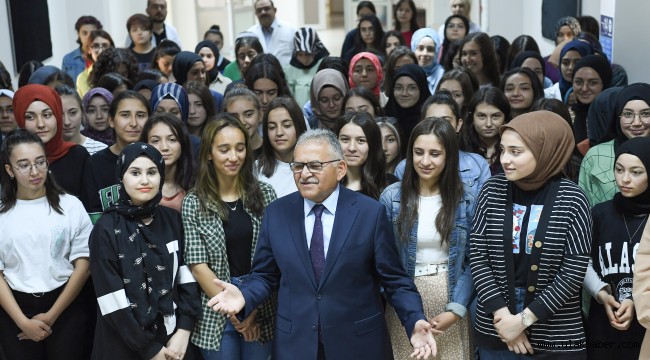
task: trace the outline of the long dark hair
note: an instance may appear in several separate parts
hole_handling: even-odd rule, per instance
[[[448,80],[454,80],[460,83],[463,94],[464,100],[460,110],[460,114],[461,118],[465,118],[468,104],[476,91],[478,91],[480,86],[478,80],[472,71],[464,67],[460,67],[446,72],[439,81],[436,88],[437,93],[440,89],[441,84]]]
[[[184,87],[188,95],[192,94],[198,96],[201,100],[204,108],[206,112],[206,118],[200,128],[199,133],[201,133],[205,127],[207,123],[215,118],[217,111],[214,100],[208,86],[203,83],[199,81],[187,81]]]
[[[409,47],[405,46],[400,46],[395,48],[387,58],[384,64],[384,69],[383,67],[384,75],[383,84],[382,86],[384,90],[392,88],[392,84],[394,76],[397,72],[395,69],[395,65],[398,59],[402,57],[402,56],[406,56],[412,59],[414,64],[418,64],[417,58],[416,58],[414,53]]]
[[[239,194],[245,207],[251,210],[254,215],[261,216],[264,209],[263,195],[254,171],[254,157],[247,131],[239,120],[230,113],[220,113],[215,120],[207,124],[202,135],[199,156],[199,164],[196,185],[194,190],[200,202],[202,210],[207,212],[209,203],[217,208],[217,214],[222,221],[228,221],[228,210],[219,193],[219,183],[216,171],[211,160],[212,143],[215,136],[224,128],[231,127],[240,130],[244,136],[246,148],[246,157],[238,175],[237,185]]]
[[[508,79],[512,76],[518,74],[522,74],[528,77],[530,81],[533,92],[533,98],[530,107],[522,113],[532,111],[530,110],[536,101],[544,97],[544,93],[543,84],[540,83],[539,78],[535,72],[529,68],[519,67],[507,71],[502,77],[501,82],[499,87],[505,94],[505,90],[507,83]],[[513,109],[510,111],[514,113]]]
[[[418,210],[420,183],[419,177],[415,170],[413,162],[413,149],[415,140],[422,135],[434,135],[444,148],[446,158],[445,167],[441,174],[439,184],[442,206],[435,220],[435,226],[444,242],[449,242],[455,219],[456,211],[463,195],[464,189],[459,173],[459,146],[454,129],[449,122],[443,119],[434,117],[425,119],[414,128],[408,143],[404,176],[401,185],[400,211],[397,220],[400,230],[400,241],[408,242],[413,226],[418,218]]]
[[[0,214],[5,213],[13,209],[17,202],[17,180],[11,178],[5,169],[6,165],[13,167],[10,161],[10,157],[15,147],[22,144],[37,144],[43,149],[43,155],[45,155],[45,145],[37,135],[23,129],[16,129],[8,134],[4,140],[1,149],[2,169],[0,177],[0,185],[1,189],[0,196]],[[48,170],[44,184],[48,203],[53,210],[59,214],[63,215],[63,210],[60,205],[60,195],[65,194],[57,185],[53,177],[52,173]]]
[[[520,35],[514,39],[512,43],[509,48],[506,56],[505,69],[510,69],[514,60],[518,54],[524,51],[534,51],[540,54],[540,50],[538,45],[534,38],[528,35]]]
[[[413,0],[399,0],[393,7],[394,29],[398,31],[404,31],[402,32],[410,31],[414,32],[420,28],[417,22],[417,10],[415,4]],[[401,25],[397,19],[397,11],[403,3],[407,3],[412,11],[412,17],[410,23],[409,29],[401,29]]]
[[[482,72],[490,81],[495,87],[498,83],[499,85],[500,77],[499,64],[497,63],[496,52],[489,36],[486,33],[480,32],[468,34],[464,39],[460,49],[462,58],[462,51],[465,45],[473,40],[477,44],[480,50],[483,64]]]
[[[487,87],[481,89],[475,93],[468,105],[461,134],[461,150],[476,153],[486,158],[487,154],[487,145],[480,137],[473,125],[475,109],[479,105],[484,103],[498,108],[504,115],[504,123],[508,123],[510,119],[510,105],[507,99],[501,90],[495,87]],[[499,159],[501,147],[497,146],[492,159],[494,164]]]
[[[181,148],[181,154],[177,161],[174,180],[183,190],[188,191],[193,186],[194,180],[195,170],[192,153],[192,146],[190,140],[188,131],[183,123],[175,116],[169,113],[157,113],[147,119],[141,133],[140,142],[149,143],[148,138],[150,132],[154,126],[160,123],[168,126],[180,144]]]
[[[381,43],[380,53],[385,56],[386,56],[390,55],[386,53],[386,48],[387,42],[389,37],[397,37],[400,43],[399,47],[400,46],[405,46],[407,45],[402,33],[396,30],[390,30],[385,32],[382,38]]]
[[[271,54],[260,54],[252,59],[250,64],[244,76],[244,83],[250,90],[254,91],[254,83],[259,79],[267,79],[272,81],[278,86],[278,96],[292,96],[286,80],[286,75],[277,57]]]
[[[367,158],[362,167],[361,192],[366,195],[375,199],[378,199],[381,193],[386,186],[386,160],[383,150],[381,132],[372,115],[366,112],[349,112],[338,122],[336,134],[338,135],[343,127],[348,124],[354,124],[359,126],[363,130],[368,146],[368,151]],[[344,185],[347,181],[347,176],[342,179]]]
[[[378,98],[368,89],[364,87],[359,86],[352,89],[347,93],[343,99],[343,112],[345,112],[345,106],[348,100],[352,97],[360,97],[370,102],[372,105],[374,112],[374,118],[384,116],[384,112],[382,108]]]
[[[365,15],[360,18],[357,27],[357,32],[354,38],[354,54],[365,50],[369,50],[361,37],[361,32],[360,28],[363,21],[368,21],[372,24],[374,35],[374,41],[373,45],[377,53],[381,53],[381,41],[383,37],[384,32],[381,23],[378,18],[374,15]]]
[[[262,128],[263,130],[263,138],[267,140],[262,143],[262,153],[258,161],[258,167],[261,173],[269,179],[275,172],[276,168],[276,156],[270,140],[268,141],[268,117],[272,110],[279,108],[283,108],[287,110],[295,128],[296,136],[296,141],[307,130],[302,110],[293,98],[288,96],[279,96],[270,102],[266,112],[263,116]]]

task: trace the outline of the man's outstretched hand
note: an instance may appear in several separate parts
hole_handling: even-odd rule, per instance
[[[424,320],[418,320],[416,323],[410,340],[414,350],[410,357],[418,359],[427,359],[431,356],[435,357],[437,353],[436,341],[433,336],[435,330],[430,323]]]
[[[215,311],[225,315],[234,315],[240,312],[245,307],[245,300],[240,290],[234,285],[223,281],[219,279],[213,279],[214,283],[218,286],[223,289],[221,292],[208,301],[208,305]]]

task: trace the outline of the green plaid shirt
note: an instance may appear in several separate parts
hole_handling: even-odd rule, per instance
[[[579,174],[579,187],[584,191],[591,206],[592,207],[598,204],[612,199],[618,190],[615,180],[614,173],[615,156],[614,145],[614,140],[594,146],[589,150],[582,161]]]
[[[202,211],[198,196],[192,190],[184,199],[182,209],[182,216],[185,235],[185,261],[188,265],[202,263],[206,263],[219,279],[226,281],[230,279],[229,265],[226,250],[226,241],[222,221],[218,216],[214,207],[208,204],[207,211]],[[211,310],[207,305],[209,299],[203,291],[202,294],[203,317],[198,323],[192,334],[191,341],[200,348],[210,350],[219,350],[223,331],[227,318]],[[258,307],[257,320],[260,325],[261,333],[260,342],[267,342],[272,340],[277,299],[275,294]],[[251,218],[253,230],[253,236],[251,256],[251,263],[255,251],[261,225],[262,217],[253,215],[248,207],[243,207]],[[265,207],[276,199],[276,194],[271,186],[263,182],[259,182]]]

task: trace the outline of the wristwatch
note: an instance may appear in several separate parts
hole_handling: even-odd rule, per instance
[[[534,321],[531,315],[527,314],[525,311],[521,311],[523,312],[520,312],[520,317],[521,315],[523,325],[527,328],[532,325]]]

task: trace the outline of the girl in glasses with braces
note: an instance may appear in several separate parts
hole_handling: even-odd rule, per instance
[[[56,184],[48,169],[46,146],[36,134],[23,130],[16,130],[6,138],[2,148],[2,170],[0,176],[1,191],[0,200],[0,227],[3,233],[0,238],[0,343],[7,357],[13,359],[23,358],[36,359],[89,359],[89,349],[77,340],[85,338],[87,318],[82,298],[78,296],[89,275],[88,264],[88,240],[92,226],[83,206],[77,198],[62,191]],[[70,346],[74,341],[78,345]]]

